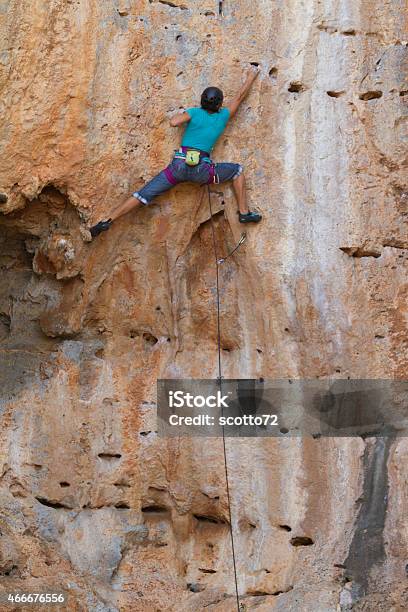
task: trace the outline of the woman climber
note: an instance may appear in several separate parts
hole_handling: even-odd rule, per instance
[[[246,80],[238,94],[226,107],[222,108],[223,92],[214,86],[206,88],[201,97],[201,107],[191,108],[172,117],[169,124],[174,127],[187,123],[180,148],[169,165],[150,181],[119,206],[115,208],[108,219],[99,222],[89,229],[93,238],[102,232],[108,230],[116,219],[138,206],[150,204],[155,197],[167,191],[180,182],[192,182],[202,184],[221,183],[231,180],[239,209],[239,222],[244,223],[261,221],[262,217],[259,213],[251,211],[247,208],[245,182],[242,165],[235,163],[215,163],[210,159],[210,155],[217,141],[224,131],[229,119],[234,116],[259,73],[259,68],[252,66],[247,75]]]

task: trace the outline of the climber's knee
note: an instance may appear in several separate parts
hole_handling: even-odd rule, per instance
[[[141,202],[145,206],[149,204],[151,202],[149,202],[142,196],[141,196],[139,192],[136,192],[132,194],[132,197],[136,199]]]
[[[177,182],[169,172],[167,167],[157,175],[141,189],[133,193],[133,197],[139,200],[143,205],[147,206],[158,196],[172,188]]]
[[[217,182],[223,183],[228,181],[237,179],[243,172],[243,168],[241,164],[235,163],[215,163],[215,172],[219,180]]]
[[[233,181],[237,179],[241,176],[243,176],[243,166],[239,164],[237,164],[238,168],[237,171],[232,178]]]

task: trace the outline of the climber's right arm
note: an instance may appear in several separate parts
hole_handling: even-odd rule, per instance
[[[173,116],[170,120],[170,124],[172,127],[176,127],[191,120],[191,119],[190,115],[186,112],[182,112],[184,113],[179,113]]]
[[[247,78],[241,89],[237,95],[227,106],[230,112],[230,117],[233,117],[237,111],[239,107],[247,95],[254,81],[259,73],[259,67],[252,67],[247,74]]]

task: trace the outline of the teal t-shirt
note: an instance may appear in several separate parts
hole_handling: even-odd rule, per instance
[[[224,131],[230,116],[230,112],[228,108],[223,108],[215,113],[210,113],[199,107],[186,109],[186,112],[190,115],[191,119],[188,123],[184,133],[181,145],[188,147],[196,148],[210,153],[218,139]]]

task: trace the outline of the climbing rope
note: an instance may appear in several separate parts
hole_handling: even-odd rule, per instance
[[[218,258],[214,224],[211,199],[211,191],[209,185],[207,185],[208,193],[209,208],[211,223],[213,245],[216,269],[216,293],[217,297],[216,301],[217,309],[217,334],[218,356],[218,382],[220,389],[222,394],[222,372],[221,349],[221,334],[220,311],[220,293],[219,270],[219,266],[224,260]],[[237,612],[241,611],[240,604],[235,549],[232,519],[230,491],[226,445],[225,432],[224,426],[222,426],[222,435],[225,473],[229,520],[231,544],[235,586],[237,608]],[[222,413],[224,412],[223,407],[221,407]],[[244,241],[243,239],[238,246]]]

